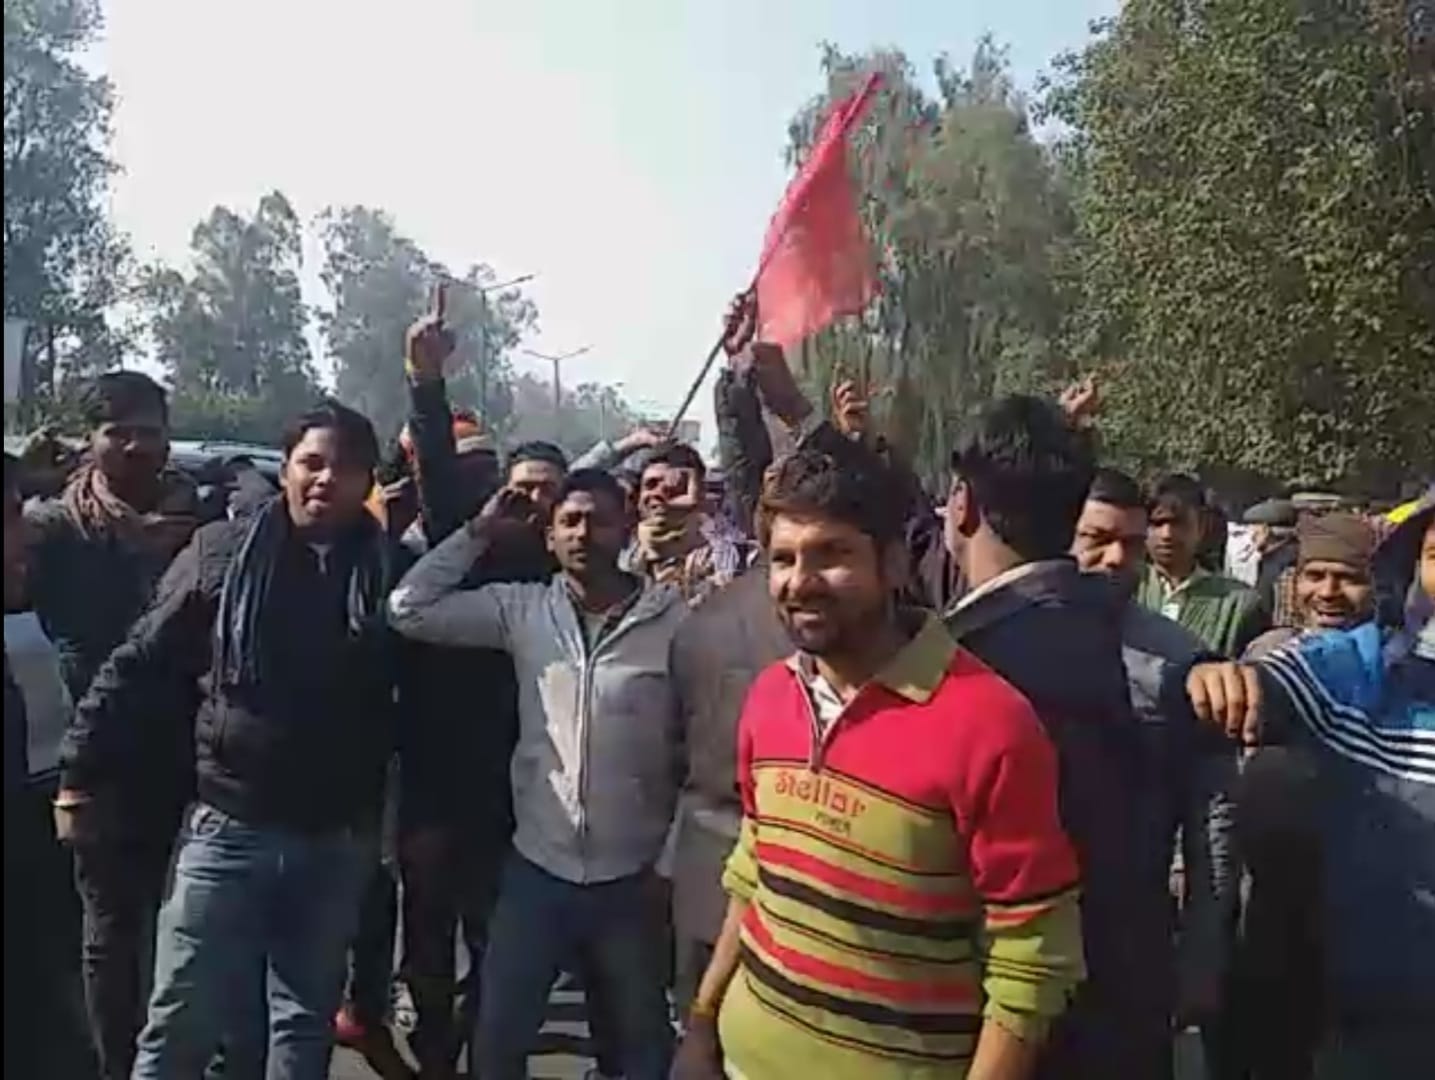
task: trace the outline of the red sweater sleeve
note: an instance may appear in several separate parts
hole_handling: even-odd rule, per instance
[[[744,818],[752,819],[756,813],[755,788],[752,773],[754,754],[754,732],[755,718],[758,713],[754,706],[754,700],[763,681],[761,677],[748,692],[738,724],[736,755],[736,775]]]
[[[743,812],[740,835],[726,863],[722,881],[724,889],[732,896],[743,901],[750,901],[758,886],[756,794],[752,770],[755,754],[755,728],[763,708],[754,702],[767,699],[762,690],[769,677],[766,673],[759,677],[749,692],[738,725],[736,756],[736,771]]]
[[[1051,1019],[1063,1011],[1084,974],[1077,883],[1078,869],[1074,851],[1060,824],[1057,799],[1058,770],[1055,752],[1030,706],[1010,687],[998,683],[974,713],[982,722],[966,726],[973,736],[963,756],[967,764],[956,796],[959,818],[966,826],[970,874],[984,907],[983,964],[984,1016],[1026,1041],[1041,1041]]]
[[[968,837],[970,872],[979,895],[987,902],[1008,905],[1039,901],[1071,888],[1079,878],[1075,853],[1060,823],[1057,800],[1058,770],[1055,752],[1033,711],[1023,699],[1004,685],[994,687],[977,713],[983,720],[964,749],[965,767],[956,771],[960,781],[953,794],[954,807]]]

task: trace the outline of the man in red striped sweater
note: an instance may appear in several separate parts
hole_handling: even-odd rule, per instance
[[[731,903],[714,955],[696,998],[674,1075],[765,1080],[801,1075],[833,1080],[969,1076],[970,1080],[1018,1080],[1030,1075],[1045,1028],[1062,1010],[1083,975],[1075,858],[1057,817],[1055,754],[1029,705],[1012,687],[954,643],[934,615],[900,610],[894,602],[905,564],[900,545],[901,513],[885,465],[859,444],[796,452],[768,477],[759,513],[772,597],[798,652],[757,678],[740,721],[738,768],[745,820],[724,879]]]

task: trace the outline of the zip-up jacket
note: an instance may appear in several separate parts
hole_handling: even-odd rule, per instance
[[[418,562],[405,576],[389,600],[390,623],[403,635],[430,643],[504,649],[513,656],[519,691],[519,736],[511,767],[518,852],[554,876],[576,883],[600,882],[639,873],[657,861],[673,814],[680,745],[677,711],[667,669],[671,639],[688,609],[675,587],[649,585],[588,643],[565,577],[559,574],[549,583],[500,583],[467,590],[459,589],[472,564],[486,551],[487,539],[461,528]],[[475,701],[473,722],[482,722],[483,703]]]
[[[767,566],[758,564],[718,591],[692,612],[675,636],[669,665],[682,717],[686,755],[686,771],[679,806],[673,868],[673,921],[679,935],[709,943],[717,941],[728,901],[720,885],[724,864],[739,833],[742,810],[736,774],[737,730],[746,697],[758,675],[770,664],[791,653],[792,646],[768,594]]]
[[[26,581],[34,609],[59,654],[62,674],[72,698],[78,701],[84,694],[96,672],[143,611],[170,560],[169,555],[130,544],[110,534],[92,538],[73,520],[60,498],[33,504],[25,514],[31,532],[29,572]]]
[[[337,565],[326,574],[306,544],[285,541],[255,647],[269,648],[275,658],[273,681],[251,691],[226,690],[214,669],[214,623],[227,571],[238,555],[250,523],[223,521],[202,527],[165,573],[151,605],[98,672],[65,738],[61,755],[63,786],[93,794],[173,782],[169,778],[193,762],[199,799],[246,822],[315,832],[364,825],[378,818],[385,764],[393,748],[393,683],[390,642],[380,619],[356,637],[345,626],[342,591],[350,544],[339,542],[330,557]]]
[[[1422,538],[1435,518],[1434,489],[1378,550],[1374,568],[1377,596],[1407,601],[1400,626],[1392,629],[1372,620],[1349,630],[1332,630],[1305,636],[1257,662],[1266,694],[1264,722],[1275,737],[1285,736],[1308,751],[1316,764],[1311,814],[1322,842],[1322,912],[1327,1004],[1335,1026],[1420,1029],[1426,1036],[1435,1017],[1435,658],[1430,601],[1412,584]]]
[[[1032,705],[1057,750],[1060,772],[1060,812],[1082,867],[1082,928],[1089,978],[1049,1038],[1037,1076],[1060,1078],[1152,1076],[1169,1054],[1173,950],[1169,929],[1167,877],[1171,851],[1147,824],[1159,813],[1140,725],[1132,709],[1122,654],[1120,611],[1108,582],[1095,575],[1081,575],[1072,559],[1064,558],[1025,564],[969,592],[945,620],[955,639],[1017,688]]]

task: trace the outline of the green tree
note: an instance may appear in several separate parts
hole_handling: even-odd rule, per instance
[[[613,386],[588,382],[564,388],[559,415],[555,419],[552,384],[526,373],[516,376],[512,388],[514,407],[510,422],[500,431],[505,444],[511,446],[523,441],[540,440],[557,443],[572,458],[585,452],[601,439],[616,440],[638,426],[643,419],[638,412]]]
[[[199,435],[275,440],[285,419],[301,409],[318,393],[306,330],[308,319],[298,279],[302,258],[302,234],[299,220],[284,195],[275,191],[261,199],[253,216],[246,218],[225,207],[217,207],[192,231],[190,273],[162,266],[150,267],[143,275],[140,295],[148,312],[154,356],[172,378],[176,429]]]
[[[113,98],[109,80],[87,72],[75,59],[98,37],[102,20],[98,0],[4,0],[3,161],[4,197],[3,281],[5,314],[31,321],[25,368],[29,390],[41,406],[60,392],[61,375],[107,369],[120,358],[127,343],[122,332],[107,321],[106,312],[123,292],[128,250],[107,219],[104,199],[114,166],[108,148]]]
[[[884,84],[854,139],[854,164],[865,222],[880,254],[881,293],[861,318],[841,323],[808,342],[796,359],[812,392],[823,397],[841,377],[859,377],[881,391],[876,410],[887,433],[932,481],[943,473],[958,426],[969,409],[995,393],[1047,384],[1064,368],[1054,347],[1063,314],[1059,269],[1072,221],[1056,165],[1031,132],[1026,103],[1011,81],[1005,52],[983,38],[966,69],[939,57],[934,71],[939,97],[931,99],[916,85],[911,67],[901,53],[881,52],[852,58],[827,47],[823,59],[829,90],[793,122],[791,158],[800,161],[829,102],[851,90],[871,69],[883,72]]]
[[[330,294],[333,308],[320,313],[320,325],[335,363],[338,395],[369,415],[384,438],[393,437],[408,415],[408,402],[402,363],[404,335],[409,325],[427,309],[435,283],[448,281],[448,320],[458,341],[448,374],[450,393],[455,405],[476,408],[495,431],[503,431],[513,406],[508,353],[537,319],[536,307],[517,289],[492,290],[496,277],[487,265],[475,265],[459,278],[424,253],[412,240],[398,232],[385,212],[359,206],[326,209],[319,222],[326,257],[321,277]]]
[[[1068,329],[1072,353],[1107,369],[1103,426],[1116,450],[1137,463],[1245,467],[1288,481],[1380,480],[1435,460],[1435,116],[1431,82],[1412,68],[1418,52],[1407,39],[1402,0],[1130,0],[1088,48],[1064,61],[1048,107],[1071,130],[1062,150],[1078,186],[1077,298]]]

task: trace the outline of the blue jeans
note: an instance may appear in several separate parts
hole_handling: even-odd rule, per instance
[[[587,886],[555,878],[516,854],[506,863],[484,957],[481,982],[487,990],[480,999],[473,1076],[489,1080],[523,1080],[527,1075],[527,1059],[542,1026],[550,992],[561,967],[572,964],[582,949],[606,993],[621,1044],[623,1072],[627,1080],[666,1080],[671,1060],[673,1033],[669,1021],[652,893],[645,890],[645,874]]]
[[[177,861],[173,889],[160,913],[156,947],[155,984],[145,1029],[140,1037],[133,1080],[189,1080],[200,1075],[222,1037],[254,1028],[256,978],[262,973],[268,1017],[267,1077],[271,1080],[325,1080],[331,1049],[333,1015],[340,1002],[345,976],[345,955],[357,918],[360,894],[374,857],[373,843],[355,829],[313,835],[251,826],[204,804],[195,808]]]

